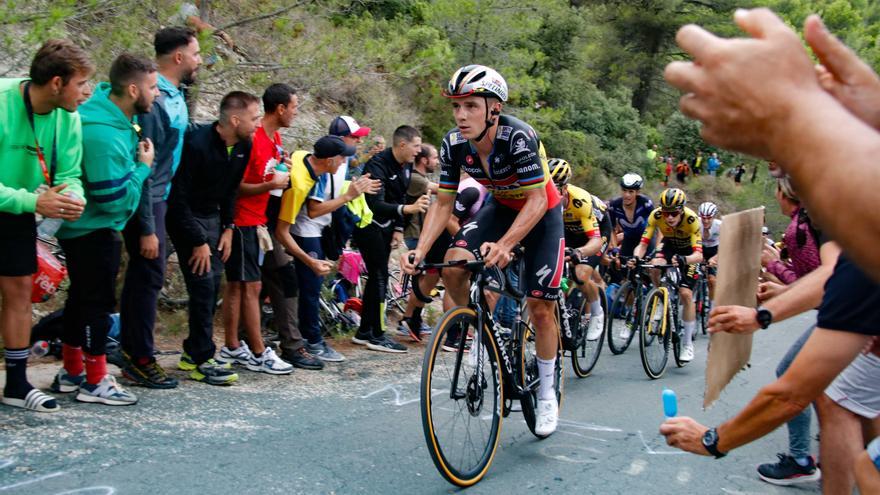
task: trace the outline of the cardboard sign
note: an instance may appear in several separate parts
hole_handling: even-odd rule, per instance
[[[760,259],[763,247],[762,227],[764,222],[764,207],[723,216],[721,229],[714,306],[736,305],[754,307],[756,303],[756,295],[761,266]],[[719,398],[721,392],[731,380],[749,361],[752,344],[752,335],[737,335],[726,333],[720,333],[711,335],[706,370],[706,384],[703,407],[706,408]]]

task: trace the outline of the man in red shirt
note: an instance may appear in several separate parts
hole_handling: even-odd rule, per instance
[[[264,346],[261,334],[259,297],[261,288],[261,267],[265,253],[271,250],[271,239],[266,228],[267,218],[266,212],[271,190],[284,190],[289,185],[289,175],[278,129],[290,125],[297,112],[297,97],[293,88],[285,84],[272,84],[263,93],[264,116],[254,135],[251,153],[240,187],[235,209],[232,252],[226,263],[227,284],[224,296],[223,315],[226,345],[221,348],[219,361],[246,366],[249,370],[277,374],[288,374],[294,370],[291,365],[275,355],[274,350]],[[244,324],[248,344],[238,339],[239,322]]]

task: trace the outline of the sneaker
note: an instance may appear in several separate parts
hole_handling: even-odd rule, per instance
[[[238,374],[232,371],[230,365],[226,364],[220,364],[212,358],[196,366],[190,375],[191,379],[213,385],[228,385],[238,380]]]
[[[156,389],[170,389],[178,387],[178,379],[169,377],[164,369],[155,359],[151,359],[148,363],[142,365],[135,362],[128,355],[123,352],[125,363],[122,369],[122,373],[124,377],[141,386]]]
[[[361,336],[360,334],[356,333],[352,338],[351,340],[353,344],[365,346],[368,345],[371,338],[370,336]]]
[[[686,363],[692,361],[694,358],[694,344],[691,342],[687,342],[682,345],[680,357],[680,361]]]
[[[282,352],[281,357],[284,361],[291,363],[296,368],[311,370],[322,370],[325,366],[323,362],[315,356],[308,352],[304,347],[292,352]]]
[[[368,349],[376,351],[394,353],[407,353],[408,349],[404,346],[393,340],[388,336],[383,334],[381,337],[370,339],[367,345]]]
[[[318,344],[307,344],[308,353],[322,361],[331,362],[342,362],[346,360],[344,356],[331,347],[326,342],[322,342]]]
[[[138,400],[135,395],[125,390],[122,386],[118,385],[114,376],[109,374],[104,376],[98,384],[90,384],[84,381],[79,388],[79,392],[76,397],[77,401],[92,403],[97,403],[114,406],[123,406],[136,404]]]
[[[441,349],[446,352],[457,352],[459,346],[455,342],[447,340],[442,344]],[[470,347],[471,341],[466,341],[465,344],[464,352],[467,353],[470,351]]]
[[[786,486],[791,485],[816,481],[820,480],[821,476],[821,472],[819,468],[816,464],[813,457],[809,456],[809,462],[807,466],[801,466],[791,455],[779,453],[777,456],[780,462],[761,464],[757,469],[759,476],[763,481],[776,485]]]
[[[246,366],[248,370],[275,375],[284,375],[292,373],[294,369],[292,365],[279,358],[271,347],[266,347],[261,356],[252,355]]]
[[[86,376],[84,371],[78,376],[69,374],[62,366],[56,374],[50,387],[53,392],[60,393],[68,393],[77,391],[82,383],[84,382]]]
[[[184,350],[178,363],[178,369],[185,371],[191,371],[196,370],[197,366],[190,356]]]
[[[14,398],[3,395],[0,401],[4,404],[37,412],[43,412],[48,413],[60,411],[61,409],[55,398],[33,387],[23,398]]]
[[[429,336],[433,334],[433,327],[423,322],[421,324],[420,332],[420,336],[424,337],[425,336]]]
[[[555,398],[551,400],[538,400],[537,409],[537,413],[535,429],[535,434],[543,437],[548,436],[556,431],[558,422],[558,403]]]
[[[254,356],[247,344],[243,341],[239,341],[239,347],[230,350],[226,345],[222,346],[217,359],[218,363],[238,364],[246,367]]]
[[[632,330],[628,325],[624,325],[619,334],[620,339],[626,340],[629,339],[632,334]]]
[[[604,320],[604,315],[595,315],[590,318],[589,327],[587,333],[586,339],[589,341],[596,341],[601,337],[603,330],[602,324]]]
[[[399,323],[397,333],[402,336],[408,336],[412,341],[417,342],[421,342],[421,331],[415,329],[411,321],[407,319],[401,319]]]

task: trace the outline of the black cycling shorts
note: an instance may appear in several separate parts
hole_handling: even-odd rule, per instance
[[[37,272],[36,232],[36,226],[35,217],[33,213],[18,214],[0,213],[0,276],[13,277],[31,275]]]
[[[688,264],[686,270],[681,270],[682,277],[681,280],[681,286],[692,290],[696,287],[697,279],[696,264]],[[676,249],[664,246],[664,249],[658,254],[663,256],[667,263],[671,263],[675,255],[684,256],[688,256],[693,253],[691,248],[686,249]]]
[[[547,300],[557,300],[561,280],[564,258],[564,233],[561,208],[550,208],[520,243],[525,248],[524,261],[524,288],[528,297]],[[453,247],[465,249],[477,256],[482,244],[486,242],[496,242],[507,232],[519,212],[502,205],[493,199],[489,199],[477,213],[473,219],[462,227],[453,239]]]

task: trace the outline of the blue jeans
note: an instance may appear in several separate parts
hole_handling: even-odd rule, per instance
[[[515,322],[517,307],[517,302],[513,299],[507,296],[502,296],[496,305],[494,313],[494,317],[497,322],[508,329],[512,329]],[[519,287],[519,278],[513,269],[508,269],[506,273],[509,283]]]
[[[798,458],[807,457],[810,453],[810,436],[811,408],[807,407],[799,414],[788,422],[787,426],[789,434],[789,450],[792,457]],[[781,377],[787,370],[800,351],[803,346],[815,328],[814,324],[802,334],[795,343],[791,346],[778,365],[776,372],[777,377]]]
[[[302,335],[310,344],[314,345],[323,343],[319,320],[319,301],[321,289],[324,278],[315,274],[307,265],[298,259],[295,259],[295,267],[299,291],[298,304],[299,328]],[[317,259],[324,259],[320,237],[304,237],[294,236],[295,242],[310,256]]]

